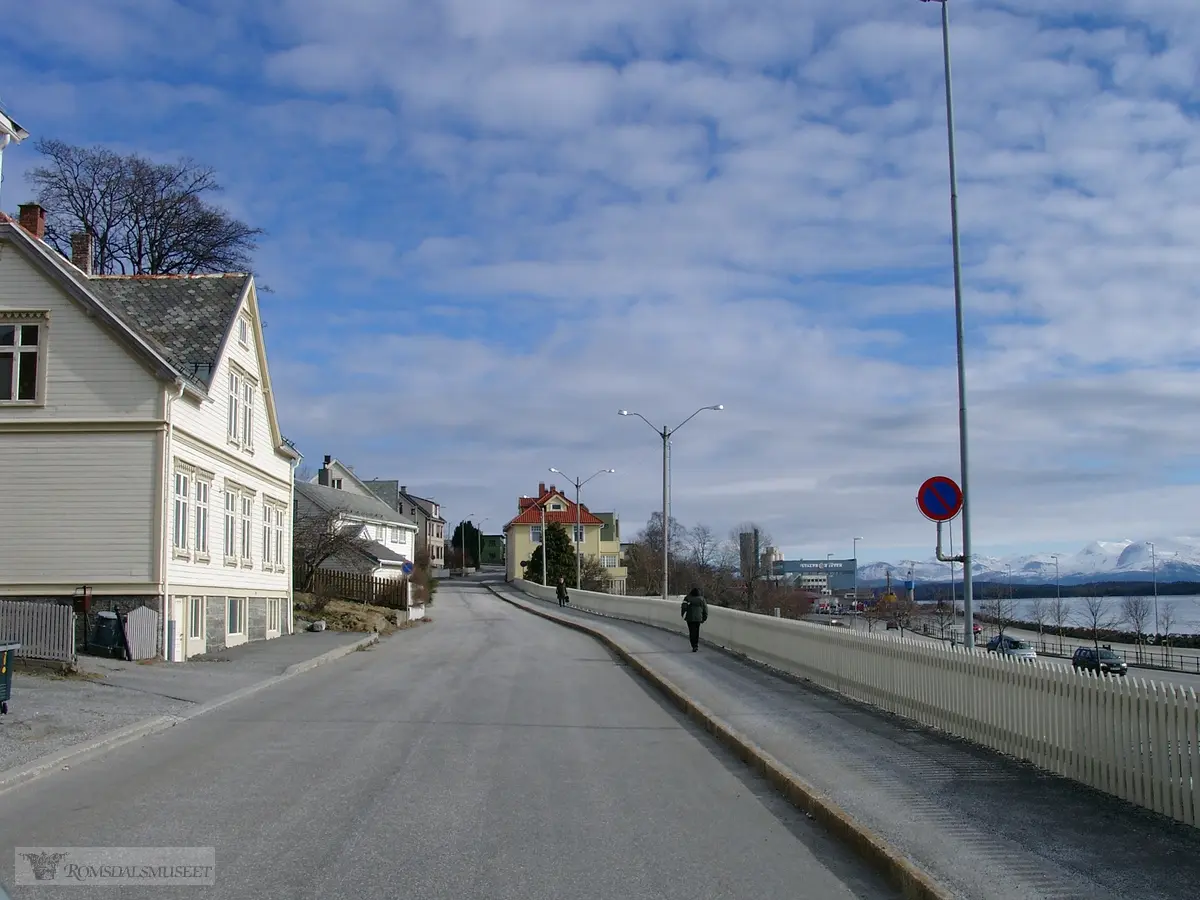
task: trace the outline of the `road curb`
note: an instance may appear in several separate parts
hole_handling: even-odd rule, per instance
[[[676,706],[761,775],[794,806],[807,813],[879,871],[910,900],[955,900],[956,895],[915,864],[883,838],[856,820],[848,813],[759,746],[689,696],[669,679],[656,671],[606,634],[585,624],[561,617],[505,596],[488,584],[488,589],[499,599],[529,613],[571,628],[593,637],[619,656],[627,665],[669,698]]]
[[[355,642],[289,666],[280,675],[272,676],[198,706],[181,715],[153,716],[105,733],[94,739],[51,753],[18,767],[0,773],[0,794],[61,768],[68,761],[77,761],[135,740],[152,735],[236,701],[257,693],[283,681],[378,642],[379,634],[372,634]]]

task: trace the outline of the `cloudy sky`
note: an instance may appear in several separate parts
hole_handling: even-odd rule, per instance
[[[843,0],[823,4],[757,0],[45,0],[3,4],[0,101],[31,134],[169,158],[185,154],[217,167],[229,209],[268,232],[257,258],[282,427],[313,464],[329,452],[369,477],[393,477],[441,501],[452,521],[473,512],[494,531],[556,466],[576,478],[614,467],[584,489],[592,508],[618,510],[628,537],[661,502],[661,440],[626,408],[671,427],[710,403],[673,441],[673,514],[687,525],[758,521],[789,556],[848,554],[857,535],[863,560],[932,554],[933,529],[915,509],[915,489],[929,474],[959,475],[948,175],[939,4],[905,0]],[[961,0],[951,5],[966,313],[974,540],[979,553],[1074,550],[1088,540],[1192,535],[1200,494],[1196,287],[1200,266],[1200,27],[1193,0]],[[4,209],[30,199],[23,173],[39,161],[31,141],[5,153]]]

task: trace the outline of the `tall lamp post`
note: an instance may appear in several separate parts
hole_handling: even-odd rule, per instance
[[[477,570],[481,571],[482,567],[482,530],[480,526],[486,522],[489,517],[481,519],[478,526],[476,526],[477,538],[477,556],[476,563]]]
[[[964,614],[965,618],[964,639],[968,647],[974,647],[973,620],[973,594],[972,583],[969,474],[968,459],[968,434],[964,350],[964,336],[958,207],[950,49],[949,34],[948,0],[922,0],[922,2],[937,2],[941,3],[948,143],[956,330],[959,412],[959,431],[962,504],[962,550]]]
[[[1156,548],[1154,542],[1149,542],[1152,555],[1153,591],[1154,598],[1155,620],[1156,624],[1155,633],[1156,639],[1160,631],[1158,605],[1157,573],[1156,560]]]
[[[857,566],[857,543],[864,539],[861,537],[853,537],[853,561],[854,571],[853,576],[854,604],[854,609],[857,609],[858,595]]]
[[[642,419],[648,425],[661,437],[663,446],[663,489],[662,512],[662,538],[663,546],[662,599],[668,599],[669,541],[669,467],[670,463],[669,452],[669,444],[671,436],[702,411],[709,410],[719,411],[724,409],[722,404],[702,407],[674,428],[664,427],[660,429],[639,413],[619,409],[618,414],[622,416],[635,416]]]
[[[576,589],[581,591],[581,560],[582,556],[581,547],[581,519],[580,494],[582,486],[602,474],[615,474],[615,469],[604,469],[600,470],[585,480],[572,479],[559,469],[552,467],[548,471],[561,475],[573,484],[575,488],[575,509],[576,517],[574,539],[576,554],[577,572]]]
[[[547,564],[546,531],[545,503],[539,503],[541,519],[540,543],[542,554],[542,585],[547,587]]]

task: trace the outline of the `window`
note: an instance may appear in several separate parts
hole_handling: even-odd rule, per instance
[[[241,442],[243,449],[253,450],[254,386],[249,380],[243,382],[243,404],[242,408],[243,426]]]
[[[238,322],[238,341],[244,347],[249,348],[250,344],[250,340],[249,336],[250,330],[250,324],[247,316],[240,316]]]
[[[392,543],[399,544],[403,543],[402,533],[399,527],[392,526],[390,530],[391,534],[390,539]]]
[[[224,555],[227,562],[236,559],[236,532],[237,492],[227,485],[225,489],[224,518]]]
[[[196,479],[196,494],[195,547],[197,554],[207,558],[209,554],[209,501],[212,483]]]
[[[581,525],[574,526],[575,543],[580,544],[584,543],[585,539],[585,526]]]
[[[615,555],[601,555],[601,563],[604,568],[614,568],[618,567],[618,557]]]
[[[193,639],[203,639],[205,635],[205,598],[201,597],[191,597],[189,605],[189,637]]]
[[[238,370],[231,368],[229,373],[228,392],[229,413],[227,426],[229,442],[249,451],[253,449],[254,398],[256,385],[253,379]]]
[[[549,509],[552,510],[560,511],[564,508],[561,504],[557,502],[549,505]]]
[[[242,384],[240,375],[231,370],[229,374],[229,407],[228,430],[228,441],[235,444],[239,443],[239,424],[241,420],[240,408]]]
[[[262,551],[261,555],[262,565],[264,569],[270,568],[275,562],[272,546],[272,529],[274,510],[264,501],[262,508]]]
[[[174,478],[175,491],[174,514],[174,548],[179,551],[186,551],[188,547],[190,483],[189,475],[182,472],[176,472]]]
[[[286,510],[281,507],[276,507],[274,511],[274,535],[275,563],[280,571],[285,571],[286,567],[284,559],[284,526]]]
[[[341,490],[343,485],[342,479],[338,478],[336,479],[332,479],[331,486],[336,489]]]
[[[241,514],[242,518],[241,527],[241,555],[243,564],[250,564],[252,557],[252,518],[253,498],[244,495],[241,499]]]
[[[280,616],[281,601],[277,598],[270,598],[267,603],[267,630],[276,632],[280,631],[281,615]]]
[[[227,634],[234,635],[245,633],[245,610],[246,600],[242,598],[229,597],[227,601],[228,606],[227,613]]]
[[[381,524],[375,524],[375,540],[381,542],[384,540],[385,530],[385,526]]]
[[[40,401],[41,376],[46,325],[45,314],[16,314],[4,317],[0,322],[0,402],[11,403],[36,403]],[[31,318],[38,321],[27,322]]]
[[[532,525],[530,528],[530,541],[537,544],[542,544],[542,530],[540,525]]]

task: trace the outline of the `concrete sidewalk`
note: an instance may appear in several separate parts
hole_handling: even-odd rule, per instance
[[[135,662],[80,655],[77,665],[80,674],[69,676],[15,670],[9,714],[0,718],[0,790],[13,781],[27,780],[26,768],[52,758],[64,764],[68,755],[152,731],[217,701],[269,685],[281,677],[314,667],[376,639],[373,634],[326,631],[298,633],[266,641],[257,641],[186,663]]]
[[[1200,877],[1200,832],[1077,784],[837,696],[707,645],[691,654],[685,634],[650,627],[546,603],[500,584],[492,587],[510,602],[574,621],[601,632],[790,769],[815,791],[944,887],[948,896],[985,900],[1135,896],[1142,900],[1193,900]]]

